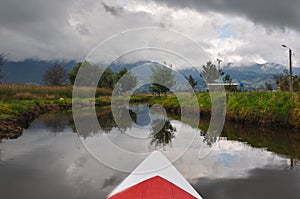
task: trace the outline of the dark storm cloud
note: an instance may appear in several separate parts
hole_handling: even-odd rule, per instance
[[[47,59],[50,57],[60,57],[59,60],[70,55],[75,52],[76,42],[75,31],[69,21],[70,7],[74,4],[75,0],[53,0],[49,1],[45,0],[0,0],[0,37],[3,37],[0,41],[0,52],[4,51],[9,53],[9,58],[15,60],[20,60],[30,58]],[[87,31],[81,27],[80,34]],[[62,52],[66,54],[62,56]]]
[[[54,0],[50,1],[42,0],[38,1],[34,0],[1,0],[0,7],[0,30],[12,32],[15,33],[11,36],[20,35],[16,38],[20,39],[22,35],[22,37],[33,38],[38,41],[56,39],[62,37],[62,34],[65,34],[66,27],[69,26],[67,10],[70,4],[74,0],[68,0],[64,1]]]
[[[54,0],[48,1],[42,0],[38,1],[34,0],[1,0],[0,7],[0,25],[7,25],[11,26],[16,25],[21,25],[25,23],[36,23],[40,21],[51,20],[57,20],[58,23],[62,15],[67,15],[67,10],[68,6],[72,0],[68,0],[64,1]]]
[[[283,1],[277,0],[145,0],[148,1],[155,1],[159,4],[164,4],[167,6],[177,8],[186,8],[196,10],[202,12],[213,11],[228,14],[238,15],[249,19],[256,23],[272,27],[277,27],[282,29],[289,28],[300,30],[300,0],[287,0]]]
[[[107,12],[115,16],[118,16],[120,13],[121,12],[123,11],[123,8],[119,7],[110,6],[103,2],[102,3],[103,7],[105,10]]]

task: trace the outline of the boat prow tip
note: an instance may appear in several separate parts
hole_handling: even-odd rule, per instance
[[[156,150],[151,153],[120,185],[115,188],[108,198],[109,199],[143,198],[141,193],[145,193],[146,192],[152,196],[147,198],[155,198],[160,195],[157,195],[157,190],[160,190],[160,194],[166,199],[177,199],[184,198],[188,199],[190,198],[203,199],[197,192],[187,181],[180,173],[172,164],[161,152]],[[176,197],[167,190],[171,190],[177,193]],[[164,190],[159,188],[164,187]],[[157,187],[153,189],[153,187]]]

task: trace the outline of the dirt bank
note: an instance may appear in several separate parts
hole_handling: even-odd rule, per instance
[[[9,139],[14,139],[22,135],[23,129],[28,128],[28,127],[32,121],[40,115],[46,113],[50,112],[57,111],[67,110],[71,108],[71,105],[45,104],[41,105],[37,105],[32,108],[32,110],[28,111],[25,112],[19,115],[12,116],[8,118],[4,119],[0,119],[0,139],[6,138]]]

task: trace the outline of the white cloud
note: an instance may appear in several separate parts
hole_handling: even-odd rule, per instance
[[[46,60],[59,59],[72,59],[81,60],[100,42],[117,33],[135,28],[148,27],[159,27],[173,29],[190,37],[207,51],[212,61],[219,57],[226,62],[272,62],[287,65],[287,51],[280,46],[284,43],[295,50],[294,65],[299,63],[297,54],[300,50],[300,34],[298,30],[290,28],[287,23],[284,30],[278,25],[263,26],[266,20],[260,23],[250,17],[246,17],[235,12],[223,12],[219,10],[207,8],[204,10],[191,8],[187,6],[174,6],[169,2],[162,4],[158,2],[145,0],[141,1],[127,1],[123,0],[109,1],[76,0],[60,1],[48,1],[26,0],[20,2],[16,0],[5,0],[0,3],[1,18],[0,23],[0,52],[6,52],[11,60],[22,60],[28,58],[34,58]],[[197,55],[188,43],[165,35],[161,39],[169,43],[172,48],[184,53],[196,60]],[[153,36],[145,34],[138,38],[134,38],[118,43],[114,48],[118,46],[128,46],[136,42],[135,40],[142,40],[148,44],[154,41],[147,41]],[[227,24],[230,26],[223,35],[220,31],[220,28]],[[139,59],[147,59],[146,53]],[[298,22],[294,20],[291,27]],[[177,61],[168,60],[171,64]]]

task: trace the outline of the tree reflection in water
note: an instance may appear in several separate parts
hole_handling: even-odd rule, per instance
[[[116,125],[119,129],[121,132],[125,132],[127,129],[131,129],[134,121],[136,124],[137,118],[137,114],[130,109],[129,109],[125,107],[118,107],[114,112],[115,114],[113,115],[117,118],[112,118],[116,124],[115,120],[116,121],[118,121],[118,125],[117,123]],[[130,117],[128,117],[127,118],[128,112]]]
[[[70,125],[71,116],[70,113],[66,112],[63,112],[59,113],[53,113],[42,116],[41,117],[43,122],[45,126],[50,132],[57,133],[63,133],[66,128]],[[59,118],[58,116],[59,114]]]
[[[300,161],[291,157],[290,158],[290,162],[289,169],[292,169],[290,170],[294,169],[295,166],[299,165],[299,163]]]
[[[172,141],[172,139],[176,137],[175,136],[174,132],[176,132],[176,128],[172,126],[170,121],[169,120],[161,119],[157,119],[152,122],[152,132],[150,135],[151,140],[150,145],[151,146],[152,146],[155,148],[161,148],[165,149],[165,147],[168,143],[171,147]]]
[[[85,114],[84,112],[81,119],[83,123],[89,124],[84,127],[84,129],[80,129],[80,136],[84,138],[91,137],[98,134],[103,133],[109,133],[111,132],[113,128],[118,128],[121,132],[125,132],[126,130],[131,128],[133,123],[137,120],[137,115],[131,110],[125,107],[119,107],[116,111],[115,117],[117,117],[118,121],[122,121],[121,122],[117,124],[114,118],[114,116],[110,107],[106,107],[96,111],[97,121],[98,119],[99,125],[90,125],[90,121],[92,120],[94,116],[94,112],[92,111],[87,110]],[[124,115],[128,114],[128,111],[131,118],[126,120]],[[76,130],[74,122],[73,123],[73,131],[76,132]],[[101,129],[99,126],[100,125]]]
[[[219,137],[219,133],[217,131],[216,133],[212,132],[207,132],[209,131],[205,132],[201,131],[201,135],[204,136],[203,142],[207,144],[210,147],[212,147],[214,143],[216,143],[218,141]]]

